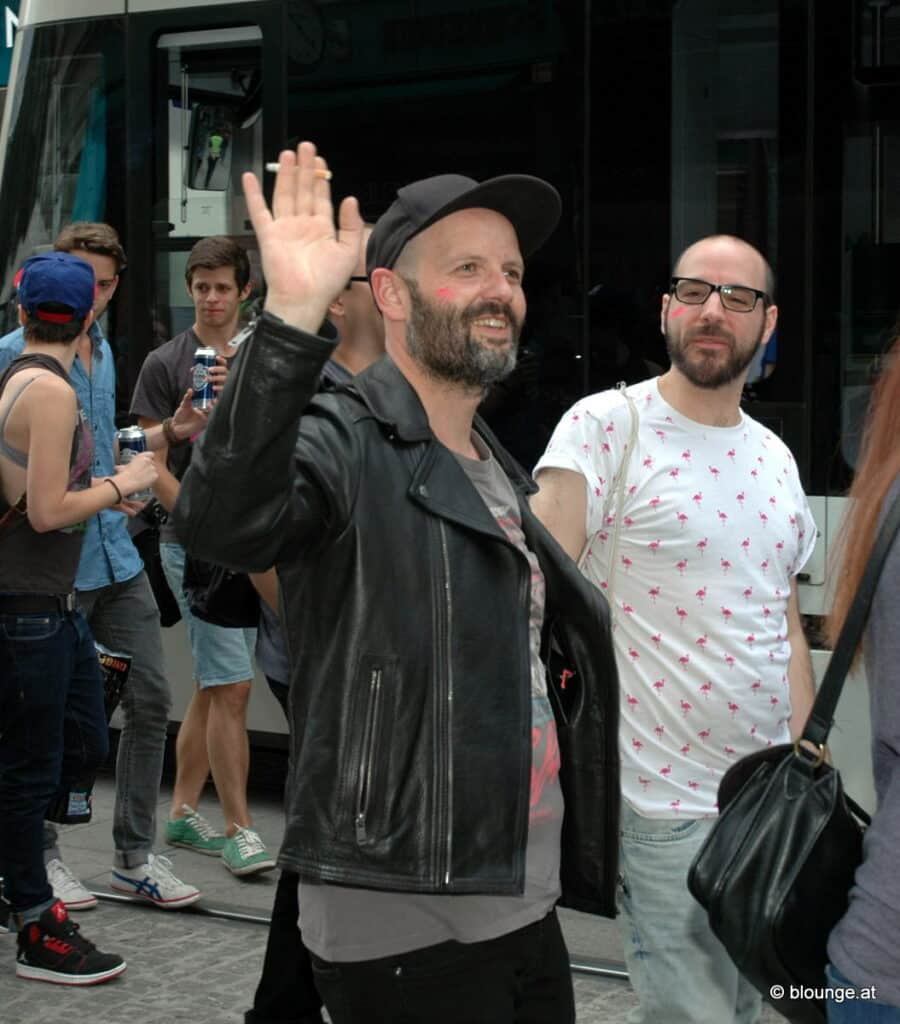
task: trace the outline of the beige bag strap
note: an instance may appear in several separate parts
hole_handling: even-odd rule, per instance
[[[614,585],[618,564],[618,553],[620,532],[623,515],[626,480],[633,452],[637,446],[639,426],[639,416],[636,404],[628,393],[625,382],[620,382],[616,388],[627,400],[630,416],[630,431],[620,461],[608,492],[601,519],[601,530],[605,527],[613,499],[615,499],[615,509],[606,578],[607,585],[606,596],[611,608],[613,623],[616,619],[616,608],[613,598]],[[588,553],[597,538],[599,530],[586,541],[577,563],[579,568],[583,569]]]

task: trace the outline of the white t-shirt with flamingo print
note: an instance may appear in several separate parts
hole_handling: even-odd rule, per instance
[[[723,773],[736,759],[768,745],[788,741],[791,709],[787,674],[790,655],[786,613],[792,577],[802,569],[815,544],[816,528],[790,451],[779,438],[742,412],[738,426],[719,428],[699,424],[682,416],[662,398],[655,378],[627,388],[639,412],[638,442],[627,469],[613,594],[606,583],[617,507],[612,484],[632,427],[628,403],[617,390],[584,397],[563,416],[534,472],[553,466],[582,473],[588,486],[587,534],[591,539],[582,567],[587,577],[604,590],[613,606],[621,696],[620,740],[623,796],[646,817],[706,817],[717,813],[717,787]]]

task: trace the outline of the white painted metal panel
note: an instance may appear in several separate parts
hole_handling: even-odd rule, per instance
[[[126,0],[23,0],[19,15],[20,28],[31,25],[69,20],[119,15],[126,13]]]

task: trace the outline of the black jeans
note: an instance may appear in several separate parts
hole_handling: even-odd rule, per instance
[[[537,1024],[572,1024],[575,1020],[574,997],[568,956],[555,910],[541,921],[495,939],[469,944],[450,941],[405,954],[368,961],[334,963],[312,956],[313,972],[333,1024]],[[390,921],[385,921],[386,933],[390,930]]]
[[[276,890],[262,974],[255,994],[253,1008],[245,1013],[245,1024],[322,1024],[321,1010],[322,1001],[315,987],[309,954],[303,944],[298,924],[298,877],[294,872],[282,871]],[[270,688],[287,716],[287,685],[266,675]]]

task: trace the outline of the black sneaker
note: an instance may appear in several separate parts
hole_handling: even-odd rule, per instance
[[[78,926],[71,921],[62,902],[58,900],[42,914],[39,920],[23,926],[17,937],[18,948],[16,973],[19,978],[69,985],[92,985],[112,979],[123,973],[127,967],[125,961],[117,955],[102,953],[89,941],[80,935]]]

